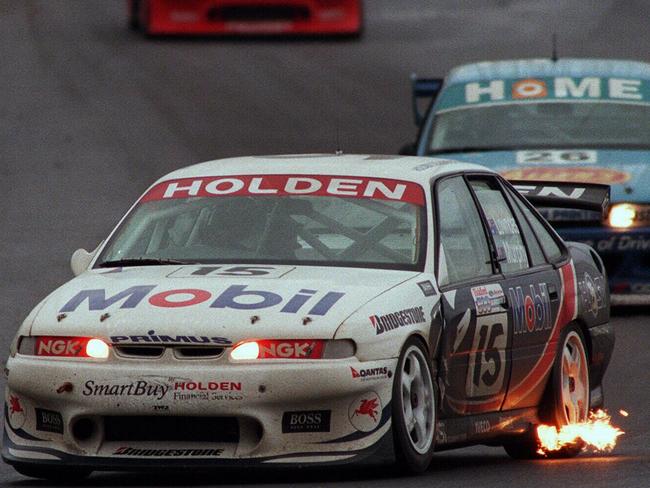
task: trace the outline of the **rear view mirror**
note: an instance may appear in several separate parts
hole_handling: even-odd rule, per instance
[[[99,248],[99,245],[93,252],[89,252],[82,248],[78,249],[73,253],[71,257],[70,264],[73,274],[77,276],[87,270],[91,263],[96,253]]]

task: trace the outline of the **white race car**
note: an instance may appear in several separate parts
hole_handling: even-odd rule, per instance
[[[537,455],[531,427],[543,421],[559,425],[582,420],[603,401],[601,382],[613,345],[606,283],[598,257],[586,245],[566,245],[512,187],[499,176],[479,166],[438,159],[388,156],[307,155],[239,158],[203,163],[173,172],[150,187],[95,252],[76,251],[70,263],[76,277],[52,293],[31,312],[18,331],[8,359],[3,459],[24,475],[48,478],[79,478],[93,471],[164,467],[314,464],[354,462],[370,457],[396,459],[411,472],[426,470],[435,449],[478,443],[503,444],[514,457]],[[588,186],[565,194],[584,196],[582,205],[603,204],[602,188]],[[529,200],[564,195],[562,188],[525,188]],[[573,445],[562,452],[569,456],[579,451]]]

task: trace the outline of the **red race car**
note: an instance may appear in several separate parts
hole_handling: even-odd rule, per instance
[[[360,33],[362,22],[361,0],[129,0],[129,24],[134,29],[138,29],[149,35],[312,35],[316,34],[335,35],[356,35]]]

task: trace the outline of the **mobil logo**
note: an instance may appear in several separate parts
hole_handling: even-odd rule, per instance
[[[311,315],[326,315],[329,311],[346,293],[331,291],[322,292],[310,289],[301,289],[288,296],[265,290],[250,289],[247,285],[230,285],[220,293],[194,288],[173,289],[152,293],[158,285],[136,285],[112,294],[107,293],[107,289],[87,289],[79,291],[61,308],[59,312],[73,312],[82,304],[87,304],[88,310],[95,311],[112,307],[124,309],[132,309],[138,307],[147,297],[146,303],[157,308],[178,308],[206,304],[209,308],[222,309],[255,310],[273,307],[280,307],[280,312],[289,313],[305,312]]]
[[[549,295],[546,283],[540,283],[536,285],[532,284],[527,288],[519,286],[509,288],[509,293],[512,309],[515,334],[521,334],[550,329],[551,327],[551,311]]]

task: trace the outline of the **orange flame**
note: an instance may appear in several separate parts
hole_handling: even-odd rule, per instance
[[[539,454],[545,454],[556,451],[580,441],[584,442],[586,448],[590,448],[596,451],[604,452],[608,452],[612,450],[616,444],[618,437],[625,433],[620,429],[611,424],[611,416],[601,409],[590,414],[589,418],[586,422],[566,425],[558,429],[554,426],[542,425],[537,427],[537,435],[540,445]]]

